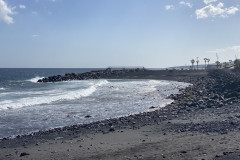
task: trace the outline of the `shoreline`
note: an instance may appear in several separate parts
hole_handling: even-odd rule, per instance
[[[179,71],[182,77],[182,73],[192,75],[192,72],[196,72],[194,71],[183,71],[177,70],[173,71],[169,70],[147,70],[149,71],[144,70],[140,70],[140,73],[139,71],[134,73],[128,71],[124,74],[119,77],[119,74],[113,73],[115,74],[109,74],[101,77],[104,77],[100,79],[102,79],[106,78],[107,79],[120,79],[142,80],[160,80],[173,81],[177,81],[186,83],[190,83],[187,81],[179,80],[179,77],[176,77],[176,73],[179,74]],[[95,121],[84,124],[76,124],[74,125],[57,127],[49,129],[36,131],[27,133],[27,134],[18,135],[14,135],[7,137],[0,138],[0,142],[2,140],[18,138],[23,137],[25,137],[38,134],[38,133],[42,133],[47,132],[53,130],[64,129],[70,127],[85,125],[89,125],[97,123],[101,123],[102,121],[115,120],[121,118],[125,118],[131,116],[137,115],[141,116],[142,113],[154,112],[155,111],[163,108],[168,106],[170,104],[168,104],[163,107],[158,107],[150,109],[149,107],[149,111],[144,112],[140,112],[131,114],[125,116],[121,116],[113,118],[104,119],[104,120]],[[156,73],[160,75],[156,75],[153,77],[154,74],[152,73]],[[205,71],[201,70],[199,71],[202,73]],[[150,75],[150,77],[145,76],[147,75]],[[182,88],[178,91],[181,92]],[[100,72],[98,71],[92,71],[95,72]],[[142,73],[144,73],[144,77],[142,74]],[[146,71],[147,73],[146,75],[145,73]],[[169,97],[167,98],[171,98],[173,97]],[[121,73],[123,72],[121,71],[120,71]],[[67,75],[69,75],[68,72]],[[61,83],[60,80],[59,83]]]
[[[124,156],[128,154],[138,152],[133,150],[140,147],[147,142],[154,147],[164,140],[165,144],[171,145],[175,139],[177,141],[176,137],[180,136],[184,139],[191,137],[208,137],[209,134],[216,138],[217,136],[235,132],[238,133],[238,121],[230,119],[222,126],[210,118],[209,122],[201,120],[209,119],[206,114],[218,112],[223,109],[231,111],[237,102],[227,100],[219,101],[221,95],[217,94],[206,99],[201,100],[211,89],[207,88],[209,84],[213,85],[215,80],[204,71],[194,72],[195,73],[177,71],[166,75],[155,71],[151,71],[143,73],[141,72],[122,75],[120,77],[109,77],[121,79],[143,78],[145,73],[145,79],[157,79],[168,78],[172,80],[184,81],[193,84],[193,86],[188,87],[178,95],[171,95],[170,97],[175,100],[173,103],[164,107],[151,112],[146,112],[130,116],[99,121],[84,125],[76,125],[59,128],[42,132],[37,132],[30,135],[26,135],[10,139],[5,138],[0,141],[0,159],[16,159],[20,157],[23,159],[40,159],[39,155],[43,154],[41,147],[51,146],[50,152],[44,151],[46,157],[40,157],[45,159],[49,156],[58,160],[63,155],[69,154],[69,159],[98,159],[99,156],[105,159],[112,159],[110,155],[118,152],[110,149],[104,150],[105,145],[98,146],[102,152],[96,153],[92,152],[82,155],[85,150],[92,150],[84,148],[89,145],[87,145],[81,141],[81,137],[92,137],[92,139],[86,138],[86,143],[91,141],[95,145],[99,145],[99,137],[105,138],[105,141],[116,145],[115,149],[121,149],[117,159],[124,159]],[[140,157],[149,159],[162,158],[181,159],[194,158],[195,152],[189,155],[188,151],[181,151],[174,156],[175,150],[182,148],[178,147],[171,153],[162,150],[162,153],[158,153],[161,148],[155,151],[156,157],[147,154]],[[67,149],[63,151],[57,146],[64,141],[73,142],[62,145]],[[147,129],[149,134],[154,134],[150,137],[145,135]],[[209,159],[217,155],[205,155]],[[76,146],[71,148],[71,144],[79,145],[75,151]],[[136,137],[142,139],[141,142],[135,140]],[[226,116],[224,111],[224,116],[219,115],[220,119]],[[119,141],[111,138],[116,136]],[[164,158],[161,154],[168,153]],[[146,137],[152,139],[149,143]],[[129,157],[132,159],[139,157],[139,154],[137,157]],[[165,138],[169,136],[170,140]],[[130,144],[121,144],[127,142]],[[198,89],[202,89],[201,93]],[[144,148],[150,152],[151,150]],[[198,117],[194,119],[191,117]],[[195,142],[194,139],[190,141]],[[57,152],[51,153],[55,150]],[[216,134],[215,136],[211,134]]]
[[[140,107],[140,109],[136,110],[129,110],[126,112],[122,112],[121,114],[107,115],[109,116],[94,118],[97,117],[94,113],[89,112],[85,114],[82,114],[83,119],[79,119],[76,123],[72,122],[72,123],[68,125],[63,125],[51,127],[49,124],[48,128],[43,128],[39,130],[36,130],[28,132],[23,133],[25,132],[9,135],[11,134],[9,134],[5,136],[1,136],[0,139],[13,139],[17,137],[21,137],[23,136],[25,137],[29,135],[37,134],[37,132],[46,132],[49,130],[54,130],[60,128],[65,128],[69,126],[70,127],[76,125],[78,126],[92,124],[104,121],[105,120],[117,119],[120,118],[134,115],[138,115],[145,112],[151,112],[160,108],[164,107],[169,104],[174,100],[166,97],[172,93],[175,94],[179,94],[177,90],[182,89],[183,85],[185,88],[187,84],[175,82],[152,80],[143,80],[150,84],[153,85],[157,88],[154,88],[154,93],[147,93],[143,94],[140,98],[140,102],[135,105],[131,105],[133,104],[132,98],[128,100],[130,105],[130,109],[136,107]],[[170,89],[163,86],[163,88],[159,88],[159,86],[154,83],[163,83],[161,82],[165,83],[168,82],[168,86],[173,89]],[[123,80],[123,82],[127,81],[128,83],[129,81],[138,82],[138,81],[142,82],[142,79],[138,79],[134,80],[130,79],[132,80]],[[149,99],[150,103],[144,104],[143,99]],[[161,100],[163,96],[164,97],[163,101],[158,99],[158,98],[161,94]],[[122,80],[117,80],[117,83],[118,82],[122,82]],[[138,95],[137,92],[133,93],[134,94]],[[111,80],[115,82],[116,80]],[[174,91],[170,92],[172,91],[170,90],[176,90]],[[24,126],[24,124],[22,128],[26,127]],[[142,110],[141,107],[144,108]],[[105,78],[104,81],[106,81]],[[95,81],[98,82],[98,80]],[[143,105],[141,106],[139,104]],[[126,108],[123,109],[126,110]],[[165,93],[167,94],[162,94]],[[159,100],[154,100],[157,99]]]

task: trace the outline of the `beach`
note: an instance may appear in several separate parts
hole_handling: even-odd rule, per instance
[[[238,99],[239,93],[239,75],[237,71],[223,70],[214,70],[210,71],[200,70],[186,71],[176,70],[160,71],[149,70],[130,73],[126,73],[101,76],[104,79],[141,79],[168,80],[184,82],[194,84],[182,90],[180,94],[168,96],[175,101],[163,108],[154,109],[153,111],[146,112],[119,118],[108,119],[87,124],[74,125],[37,132],[27,135],[19,136],[15,138],[5,138],[0,141],[0,159],[130,159],[206,159],[239,159],[240,152],[239,143],[240,108]]]

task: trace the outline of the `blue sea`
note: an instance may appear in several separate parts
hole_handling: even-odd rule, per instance
[[[38,79],[54,75],[63,75],[66,73],[81,73],[99,69],[71,69],[0,69],[0,138],[7,137],[12,137],[19,135],[27,134],[41,130],[45,130],[53,128],[85,123],[135,114],[141,112],[151,111],[150,107],[154,106],[157,109],[173,102],[173,100],[166,98],[171,94],[175,94],[179,93],[179,89],[184,88],[190,85],[186,83],[170,81],[148,80],[118,80],[108,79],[90,80],[72,81],[52,83],[37,83]]]

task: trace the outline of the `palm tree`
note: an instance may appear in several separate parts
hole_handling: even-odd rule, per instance
[[[207,68],[206,65],[207,60],[208,62],[208,58],[204,58],[205,64],[205,69]]]
[[[192,70],[193,68],[193,64],[194,66],[195,60],[193,58],[191,61],[192,65]]]
[[[210,59],[208,57],[207,61],[209,66]]]
[[[218,61],[215,62],[217,66],[217,68],[220,68],[220,62]]]
[[[198,69],[198,65],[199,61],[197,56],[196,64],[197,62],[197,71]]]

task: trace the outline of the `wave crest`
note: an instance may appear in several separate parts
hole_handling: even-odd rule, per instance
[[[38,83],[36,82],[40,79],[43,79],[45,77],[41,77],[37,76],[35,77],[27,80],[25,80],[33,83]]]
[[[0,104],[0,110],[3,109],[13,109],[20,108],[24,107],[37,105],[48,104],[53,103],[58,101],[73,100],[78,99],[82,97],[86,97],[89,96],[97,90],[97,87],[101,86],[105,84],[110,83],[106,80],[102,80],[98,82],[89,86],[88,88],[84,89],[80,89],[73,91],[62,91],[54,94],[48,94],[40,96],[35,97],[31,97],[23,98],[16,100],[9,100],[1,101]]]

